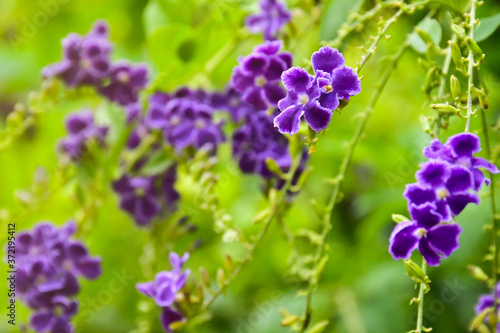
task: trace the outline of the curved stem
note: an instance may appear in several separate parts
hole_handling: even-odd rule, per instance
[[[467,117],[465,129],[465,132],[469,132],[470,127],[470,123],[473,111],[472,108],[472,97],[473,79],[474,59],[474,55],[472,51],[473,50],[469,50],[468,57],[468,79],[467,102]],[[469,36],[473,41],[474,39],[475,12],[476,8],[477,0],[471,0],[471,7],[469,20],[470,26]]]
[[[250,246],[250,248],[243,260],[234,270],[229,278],[225,282],[223,286],[218,290],[208,299],[204,303],[200,311],[200,314],[207,309],[219,296],[223,294],[228,287],[237,277],[243,269],[251,260],[255,252],[268,230],[273,220],[280,217],[286,202],[286,195],[292,184],[293,176],[299,165],[300,164],[301,154],[299,154],[294,158],[293,164],[286,181],[279,193],[279,197],[273,208],[271,206],[271,212],[263,222],[262,221],[263,226],[257,236],[255,241]]]
[[[493,273],[492,276],[493,280],[494,300],[495,303],[493,308],[496,309],[499,304],[498,295],[496,286],[499,280],[499,270],[500,250],[498,237],[500,229],[500,220],[497,214],[496,203],[495,174],[489,173],[491,182],[490,187],[491,195],[491,209],[493,220],[492,230],[493,234],[492,243],[493,252],[492,269]],[[484,109],[481,109],[482,126],[484,137],[485,150],[487,154],[487,158],[491,161],[492,157],[490,143],[489,144],[488,128],[485,111]]]
[[[334,179],[335,180],[324,215],[322,220],[323,228],[320,236],[322,241],[318,246],[315,254],[313,260],[314,267],[316,267],[321,259],[325,250],[325,245],[326,239],[331,229],[331,223],[330,223],[332,212],[338,200],[339,191],[349,164],[352,158],[355,149],[362,137],[364,130],[376,104],[382,93],[392,73],[400,59],[409,46],[409,34],[406,40],[394,56],[392,61],[376,88],[366,109],[361,114],[361,120],[356,130],[354,135],[349,144],[349,147],[341,163],[339,171]],[[307,292],[307,301],[305,313],[305,319],[301,332],[304,332],[307,327],[309,317],[311,312],[311,302],[312,294],[318,283],[317,278],[309,284]]]
[[[416,329],[416,333],[423,333],[424,331],[423,321],[424,305],[424,300],[425,290],[427,287],[425,283],[421,283],[419,288],[418,303],[417,324]],[[422,266],[422,270],[426,275],[427,264],[425,260],[426,259],[423,259]]]

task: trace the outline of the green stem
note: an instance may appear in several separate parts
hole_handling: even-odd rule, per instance
[[[406,40],[394,56],[392,61],[375,90],[365,111],[361,112],[361,120],[350,143],[347,151],[341,163],[339,171],[334,179],[335,180],[325,212],[322,223],[323,227],[321,234],[322,243],[318,245],[313,261],[314,266],[316,268],[325,250],[326,239],[332,227],[330,223],[332,212],[338,200],[339,191],[349,164],[352,158],[355,149],[362,137],[364,130],[376,104],[382,93],[392,73],[400,59],[409,46],[409,34]],[[318,283],[316,278],[312,283],[310,282],[307,293],[306,319],[311,312],[311,300],[312,294]],[[304,332],[307,326],[303,325],[301,332]]]
[[[416,329],[416,333],[423,333],[424,331],[423,321],[424,307],[424,299],[425,291],[427,287],[425,283],[421,283],[419,288],[418,303],[417,324]],[[425,259],[423,259],[422,266],[422,270],[426,275],[427,265]]]
[[[493,280],[494,300],[495,303],[493,308],[496,309],[499,303],[497,290],[496,286],[499,280],[499,271],[498,266],[500,258],[500,249],[499,245],[498,238],[500,227],[500,220],[497,214],[496,203],[495,174],[490,172],[489,174],[491,182],[490,186],[491,196],[491,209],[493,220],[493,235],[492,244],[493,252],[492,269],[493,273],[492,276]],[[488,133],[488,128],[485,111],[485,110],[481,108],[482,127],[484,135],[484,144],[487,155],[488,160],[491,161],[492,156]],[[495,332],[497,332],[496,327],[495,328]]]
[[[219,296],[223,294],[228,287],[237,277],[243,269],[251,260],[255,252],[268,230],[272,222],[275,218],[279,219],[282,213],[282,210],[285,205],[286,201],[285,199],[288,191],[292,185],[293,175],[299,166],[301,157],[301,152],[294,159],[292,167],[288,175],[286,182],[280,191],[279,198],[266,219],[262,222],[263,226],[257,236],[255,241],[250,246],[250,248],[243,260],[234,270],[229,278],[225,282],[223,286],[218,290],[208,299],[204,303],[199,313],[203,313]]]
[[[472,98],[473,78],[474,60],[474,56],[472,50],[469,50],[468,57],[468,79],[467,102],[467,117],[465,129],[465,132],[469,132],[470,127],[470,123],[473,111],[472,108]],[[470,25],[470,29],[469,36],[471,40],[474,40],[475,12],[476,8],[477,0],[471,0],[471,7],[469,21]]]
[[[446,52],[446,56],[443,65],[443,76],[441,77],[439,90],[438,94],[438,98],[441,103],[445,98],[445,93],[446,83],[452,58],[451,45],[449,45]],[[435,133],[437,138],[439,139],[440,135],[442,115],[438,111],[437,117]],[[451,41],[455,42],[456,38],[454,34]]]

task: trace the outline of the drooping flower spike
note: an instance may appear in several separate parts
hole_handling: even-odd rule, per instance
[[[349,100],[350,97],[360,93],[361,89],[360,80],[352,68],[344,66],[345,60],[341,53],[327,45],[312,55],[311,62],[315,73],[314,77],[301,67],[291,68],[282,74],[282,82],[288,92],[286,98],[280,100],[278,105],[282,113],[275,118],[274,123],[281,133],[294,134],[298,132],[301,119],[304,118],[311,128],[317,132],[324,130],[329,124],[332,113],[339,105],[340,99]]]
[[[413,251],[417,248],[430,266],[438,266],[441,260],[448,257],[459,247],[458,238],[463,228],[454,223],[443,223],[442,216],[436,212],[436,206],[430,202],[419,206],[413,205],[410,208],[411,221],[402,222],[397,225],[390,238],[390,244],[389,251],[395,259],[409,259]]]
[[[172,269],[169,271],[162,271],[155,275],[155,280],[144,283],[140,283],[136,285],[137,290],[144,295],[153,299],[157,305],[163,309],[160,318],[163,327],[166,332],[171,332],[170,325],[175,322],[183,320],[184,318],[182,314],[174,309],[174,302],[176,298],[176,295],[184,286],[190,273],[190,269],[183,271],[183,266],[189,257],[189,253],[185,253],[182,257],[172,251],[169,256]]]
[[[291,20],[292,15],[288,10],[285,3],[278,0],[262,0],[260,3],[261,12],[259,13],[249,15],[246,19],[245,22],[246,27],[253,33],[258,33],[262,32],[265,39],[268,40],[275,40],[277,32],[286,24]]]
[[[30,323],[35,332],[67,333],[74,332],[70,321],[77,312],[78,304],[74,297],[80,291],[80,285],[77,278],[81,276],[87,279],[97,279],[101,274],[101,258],[89,256],[87,247],[79,241],[73,240],[72,236],[76,230],[76,225],[72,220],[59,228],[50,223],[39,223],[30,231],[18,232],[16,244],[17,274],[16,279],[16,292],[21,300],[27,304],[34,312],[30,319]]]
[[[253,53],[245,57],[239,59],[239,65],[234,68],[231,80],[231,84],[234,89],[242,94],[242,100],[253,105],[259,110],[265,110],[278,106],[278,101],[285,97],[286,93],[279,83],[283,72],[292,66],[292,54],[288,52],[280,52],[282,45],[282,41],[269,41],[254,48]]]

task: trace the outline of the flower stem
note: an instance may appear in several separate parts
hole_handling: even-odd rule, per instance
[[[355,148],[361,139],[368,120],[392,73],[400,59],[409,46],[409,42],[410,34],[401,46],[397,53],[392,57],[392,61],[376,88],[368,105],[365,111],[361,112],[361,120],[350,143],[347,151],[342,161],[334,183],[322,221],[323,228],[320,235],[321,241],[316,250],[313,260],[313,267],[317,267],[322,257],[326,247],[326,239],[332,227],[330,223],[332,212],[338,200],[339,191],[349,164],[352,158]],[[305,319],[304,324],[300,332],[304,332],[308,324],[308,319],[312,311],[311,306],[311,300],[313,291],[317,288],[318,282],[317,278],[309,282],[307,290],[307,301],[305,313]]]
[[[490,172],[489,174],[491,182],[490,186],[491,206],[491,210],[493,219],[493,223],[492,227],[493,233],[492,245],[493,251],[492,270],[493,272],[492,276],[493,280],[494,300],[494,310],[498,307],[499,303],[497,290],[496,286],[499,280],[499,271],[498,267],[500,258],[500,249],[498,239],[500,228],[500,220],[497,214],[496,203],[495,174]],[[488,160],[491,161],[492,157],[491,150],[488,133],[488,128],[485,111],[482,107],[481,111],[482,125],[484,138],[485,150],[486,151]]]
[[[288,191],[292,185],[293,175],[300,164],[301,154],[299,153],[294,159],[292,166],[286,181],[279,193],[279,197],[274,207],[271,207],[271,212],[263,222],[262,221],[263,226],[258,234],[257,233],[256,239],[250,246],[249,250],[244,258],[234,270],[231,275],[220,289],[213,293],[211,297],[206,300],[199,312],[199,313],[203,313],[219,296],[223,294],[228,287],[237,277],[243,269],[251,260],[258,246],[262,241],[272,222],[275,218],[279,219],[283,211],[286,201],[285,199]]]
[[[426,285],[425,283],[421,283],[419,289],[418,301],[418,305],[417,322],[416,333],[423,333],[424,331],[423,321],[424,305],[424,297],[425,293]],[[423,259],[422,266],[422,270],[426,275],[427,265],[425,259]]]
[[[465,129],[465,132],[469,132],[470,126],[470,121],[473,113],[472,106],[472,97],[473,79],[474,59],[474,55],[472,51],[473,50],[469,50],[468,57],[468,79],[467,102],[467,117]],[[470,25],[470,29],[469,36],[471,40],[474,40],[474,33],[475,17],[475,13],[477,2],[477,0],[471,0],[471,7],[469,21]]]

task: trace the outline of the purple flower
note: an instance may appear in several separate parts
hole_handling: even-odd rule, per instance
[[[474,188],[472,173],[465,167],[458,165],[452,165],[447,162],[440,160],[432,160],[422,164],[421,169],[416,175],[418,183],[407,185],[404,196],[408,201],[410,207],[412,204],[419,205],[429,202],[435,203],[437,212],[447,221],[461,213],[466,206],[470,203],[479,204],[479,199],[476,193],[470,193]]]
[[[495,174],[499,172],[497,167],[483,158],[475,157],[472,155],[481,151],[480,140],[477,135],[470,133],[460,133],[450,137],[444,145],[437,139],[433,140],[428,147],[424,148],[424,155],[430,159],[440,159],[449,162],[449,163],[461,165],[469,169],[473,176],[474,182],[474,188],[477,192],[485,182],[489,186],[490,181],[484,177],[483,172],[478,168],[482,168]]]
[[[77,277],[82,276],[88,279],[95,279],[101,275],[101,259],[97,257],[91,257],[86,247],[80,242],[70,239],[77,229],[74,222],[70,221],[59,229],[49,223],[40,223],[35,226],[32,231],[23,231],[18,234],[16,244],[17,266],[16,287],[21,299],[31,308],[35,311],[31,319],[31,324],[36,332],[64,333],[73,331],[69,320],[77,313],[77,303],[68,297],[76,295],[81,290]]]
[[[292,66],[292,55],[287,52],[283,52],[279,53],[282,47],[282,41],[269,41],[254,48],[253,53],[245,57],[239,59],[239,65],[234,68],[231,80],[231,84],[234,89],[242,94],[242,99],[247,102],[253,105],[260,110],[265,110],[271,107],[276,107],[279,100],[285,97],[286,93],[279,83],[282,73]]]
[[[140,283],[136,285],[137,290],[144,295],[153,299],[157,305],[163,308],[163,311],[160,317],[161,322],[165,331],[170,332],[169,327],[171,323],[179,321],[183,319],[182,314],[172,309],[177,294],[184,286],[190,273],[190,270],[183,271],[183,266],[189,257],[189,253],[186,253],[181,257],[174,252],[171,252],[169,256],[172,268],[171,271],[162,271],[155,275],[155,280],[144,283]]]
[[[59,144],[60,150],[69,156],[72,160],[76,161],[80,159],[84,152],[85,145],[92,139],[96,140],[98,144],[103,144],[108,131],[108,126],[96,126],[93,115],[90,110],[85,109],[77,113],[70,114],[66,120],[66,128],[69,135],[61,140]]]
[[[152,129],[159,129],[163,130],[166,141],[170,143],[175,149],[179,151],[191,146],[197,149],[203,148],[207,148],[215,153],[218,143],[222,142],[226,139],[221,129],[222,123],[214,123],[212,117],[213,110],[208,106],[190,99],[182,98],[175,98],[163,105],[159,103],[151,103],[146,116],[146,125]]]
[[[431,203],[426,203],[419,206],[413,205],[410,208],[411,221],[398,223],[390,238],[390,244],[389,251],[395,259],[409,259],[413,251],[417,248],[430,266],[438,266],[441,260],[450,256],[459,247],[458,238],[463,228],[454,223],[443,223],[441,215],[436,212],[436,206]]]
[[[100,84],[98,88],[100,93],[112,101],[114,101],[124,106],[138,101],[138,93],[147,86],[148,78],[148,70],[146,66],[141,64],[134,65],[129,63],[126,61],[119,61],[112,65],[109,74],[109,81],[106,85]]]
[[[148,225],[151,221],[160,211],[157,198],[158,194],[154,183],[156,178],[152,177],[138,177],[132,178],[124,174],[120,180],[113,182],[113,189],[121,196],[120,207],[131,214],[139,226],[143,226]]]
[[[74,329],[70,323],[71,318],[77,313],[78,307],[78,303],[63,296],[55,296],[51,301],[51,303],[49,307],[37,311],[31,316],[30,322],[32,327],[35,331],[40,333],[44,332],[57,333],[69,333],[74,332]]]
[[[210,105],[216,110],[220,110],[228,112],[231,116],[234,122],[238,122],[245,118],[245,116],[255,113],[259,111],[252,105],[242,100],[242,95],[233,88],[227,87],[224,92],[217,92],[212,94],[210,100]]]
[[[180,198],[180,195],[174,187],[177,180],[177,163],[169,167],[163,176],[162,183],[162,189],[165,201],[166,206],[170,212],[177,210],[177,203]]]
[[[261,12],[257,14],[253,14],[248,16],[245,21],[245,24],[252,33],[256,33],[263,32],[265,40],[274,40],[278,31],[287,23],[291,20],[291,14],[286,7],[286,4],[276,0],[262,0],[260,3]]]
[[[108,75],[110,67],[110,62],[109,57],[112,47],[110,43],[107,39],[108,29],[107,24],[103,21],[97,21],[88,35],[82,36],[72,33],[62,40],[63,52],[63,59],[59,62],[45,67],[42,72],[43,76],[48,77],[60,77],[67,85],[72,87],[82,85],[97,85],[102,79]]]
[[[489,294],[484,294],[480,296],[477,303],[475,307],[475,311],[476,315],[483,313],[486,309],[490,308],[492,310],[490,311],[495,311],[498,315],[500,310],[500,306],[497,305],[496,309],[494,309],[494,295],[493,291]],[[496,285],[497,295],[500,295],[500,283]],[[485,323],[489,323],[488,315],[486,315],[485,319]],[[500,331],[500,323],[498,323],[497,326],[497,331]]]
[[[288,151],[288,140],[273,127],[272,117],[263,112],[247,115],[246,122],[234,132],[233,139],[233,155],[239,162],[240,169],[245,173],[256,173],[266,178],[276,177],[267,167],[265,160],[270,157],[275,160],[280,167],[285,173],[290,167],[292,162],[291,157]]]
[[[344,66],[345,60],[338,50],[325,46],[312,55],[311,61],[316,76],[310,75],[307,71],[299,67],[290,68],[282,74],[282,82],[288,92],[287,97],[279,101],[278,105],[282,113],[275,118],[274,123],[281,133],[296,134],[299,130],[300,122],[303,116],[312,129],[317,132],[324,130],[328,126],[332,113],[339,105],[339,99],[347,100],[361,91],[360,82],[358,76],[350,67]]]

